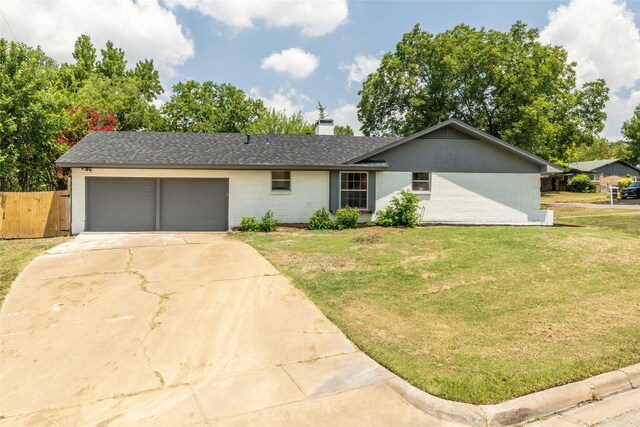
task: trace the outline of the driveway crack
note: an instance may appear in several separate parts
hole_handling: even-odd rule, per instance
[[[145,275],[140,272],[133,269],[133,252],[132,248],[128,248],[129,258],[125,270],[126,272],[136,276],[140,279],[140,289],[144,292],[156,296],[158,299],[158,305],[157,309],[152,316],[149,322],[149,328],[146,332],[142,340],[143,345],[142,350],[147,362],[148,367],[159,380],[161,388],[164,388],[166,383],[165,379],[159,371],[154,368],[150,357],[147,351],[146,341],[153,330],[161,325],[157,318],[166,310],[166,303],[172,294],[170,293],[161,294],[154,292],[148,288],[149,282]]]

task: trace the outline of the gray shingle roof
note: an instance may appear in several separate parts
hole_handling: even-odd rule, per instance
[[[252,167],[290,166],[309,167],[342,165],[355,158],[400,138],[349,137],[339,136],[305,135],[251,135],[250,143],[246,144],[247,134],[231,133],[188,133],[139,131],[141,132],[93,132],[84,138],[70,150],[58,159],[57,165],[64,167],[182,167],[200,168],[231,167],[243,168]],[[359,167],[387,167],[384,162],[377,163],[373,162]]]
[[[608,159],[602,160],[589,161],[570,163],[569,166],[571,168],[579,171],[588,172],[593,171],[598,168],[618,161],[618,159]]]
[[[601,167],[606,166],[613,163],[619,162],[629,166],[635,169],[635,167],[628,163],[622,160],[618,159],[606,159],[602,160],[598,160],[581,162],[577,162],[569,164],[569,167],[575,170],[585,172],[589,172],[594,171]],[[638,167],[640,171],[640,164]]]

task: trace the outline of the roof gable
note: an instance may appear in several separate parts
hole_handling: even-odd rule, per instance
[[[563,172],[562,168],[544,160],[537,156],[470,126],[456,119],[450,119],[436,125],[414,134],[407,137],[392,141],[375,149],[368,153],[350,160],[350,163],[357,163],[383,153],[419,138],[427,139],[431,136],[439,136],[444,131],[449,132],[448,128],[452,129],[458,133],[462,133],[480,141],[483,141],[501,148],[527,161],[535,164],[539,166],[541,172]]]

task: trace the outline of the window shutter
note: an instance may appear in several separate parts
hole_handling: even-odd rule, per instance
[[[339,171],[330,171],[330,191],[329,210],[334,213],[339,207],[340,187],[340,175]]]

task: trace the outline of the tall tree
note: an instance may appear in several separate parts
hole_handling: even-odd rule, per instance
[[[130,74],[130,76],[137,80],[137,85],[142,95],[147,102],[151,102],[164,92],[164,90],[161,84],[158,71],[155,69],[153,61],[146,59],[138,62]]]
[[[173,94],[171,98],[162,108],[163,113],[166,117],[169,128],[176,131],[209,132],[241,132],[258,119],[265,109],[263,102],[247,97],[244,92],[227,83],[219,84],[209,81],[201,83],[190,80],[186,82],[180,82],[173,86]]]
[[[320,101],[318,99],[316,109],[318,112],[318,119],[326,119],[327,117],[326,108],[322,105]]]
[[[128,131],[137,130],[164,130],[165,126],[164,121],[157,108],[148,101],[149,97],[139,86],[139,81],[135,78],[129,76],[113,79],[94,73],[84,84],[80,89],[74,99],[77,104],[96,109],[101,114],[113,114],[117,120],[116,129]]]
[[[126,66],[125,54],[123,50],[115,47],[111,41],[107,41],[106,48],[101,50],[102,59],[97,65],[98,72],[105,77],[112,79],[122,77],[124,78]]]
[[[96,61],[96,50],[93,45],[89,36],[86,35],[79,36],[74,45],[74,51],[72,55],[76,62],[74,69],[75,73],[75,77],[77,81],[84,81],[95,71]]]
[[[635,108],[634,115],[627,121],[623,123],[622,130],[623,134],[628,141],[628,149],[629,153],[626,158],[626,159],[634,165],[640,164],[640,104]]]
[[[567,61],[567,54],[561,47],[545,45],[538,41],[538,31],[518,22],[505,32],[472,28],[462,24],[437,36],[424,31],[417,25],[396,45],[396,51],[385,55],[377,71],[369,75],[363,84],[358,116],[363,124],[362,131],[368,135],[408,135],[449,118],[456,117],[495,136],[554,161],[565,161],[571,149],[580,144],[592,142],[602,129],[605,116],[603,107],[609,95],[604,81],[589,82],[581,89],[576,89],[574,64]]]
[[[58,89],[58,65],[39,49],[33,49],[21,43],[0,39],[0,190],[9,191],[30,191],[51,189],[53,185],[54,161],[63,152],[63,147],[55,141],[59,130],[65,125],[65,109],[67,101],[63,93]]]

